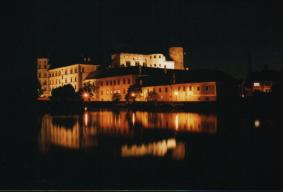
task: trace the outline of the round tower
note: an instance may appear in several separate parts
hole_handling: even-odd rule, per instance
[[[183,47],[170,47],[169,50],[169,54],[170,58],[174,61],[175,67],[175,69],[184,70],[185,66],[184,68],[184,52]]]

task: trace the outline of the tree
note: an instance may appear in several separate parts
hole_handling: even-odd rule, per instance
[[[77,100],[81,100],[80,97],[80,95],[75,92],[75,90],[72,85],[68,84],[69,85],[66,85],[62,87],[57,88],[52,90],[51,94],[52,94],[51,98],[52,100],[63,101]]]
[[[114,93],[112,96],[112,101],[116,103],[120,102],[121,98],[121,94],[119,93]]]
[[[140,95],[141,91],[141,87],[137,85],[133,85],[129,87],[126,95],[125,98],[127,102],[135,102],[136,98],[138,98]]]
[[[84,82],[81,92],[87,92],[91,98],[92,97],[96,94],[96,93],[98,89],[98,86],[94,85],[94,83],[86,82],[85,84]]]
[[[158,93],[154,91],[149,91],[147,97],[147,101],[149,101],[156,102],[158,99]]]

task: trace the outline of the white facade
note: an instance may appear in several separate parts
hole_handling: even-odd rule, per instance
[[[118,54],[113,54],[112,57],[112,67],[121,67],[136,66],[140,66],[156,68],[162,68],[173,69],[175,68],[174,63],[174,61],[167,61],[164,55],[159,53],[157,54],[147,54],[149,55],[143,54],[137,54],[125,53],[122,53]]]
[[[79,91],[82,86],[83,81],[88,75],[90,73],[97,70],[99,66],[98,65],[90,64],[74,64],[67,66],[50,69],[49,68],[50,66],[47,58],[38,58],[37,61],[37,74],[40,85],[42,90],[41,97],[47,97],[51,96],[51,94],[52,90],[56,88],[61,87],[68,84],[72,85],[75,90],[75,91]]]

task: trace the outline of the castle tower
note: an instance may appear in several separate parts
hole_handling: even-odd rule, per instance
[[[184,52],[183,47],[170,47],[169,50],[169,55],[171,59],[175,62],[175,69],[184,70],[185,66],[184,68]]]
[[[40,84],[39,96],[47,97],[49,93],[50,89],[49,91],[48,75],[49,63],[48,64],[49,60],[48,58],[37,58],[37,74],[38,80]]]

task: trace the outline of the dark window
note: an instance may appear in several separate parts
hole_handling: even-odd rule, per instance
[[[156,58],[156,56],[153,57]]]
[[[115,81],[114,79],[113,84],[116,85],[116,80]]]
[[[162,90],[163,89],[159,88],[159,92],[162,92]]]
[[[156,64],[154,64],[154,67],[156,67]]]
[[[106,86],[108,86],[108,81],[106,81]]]
[[[129,80],[128,78],[128,84],[132,83],[131,82],[130,78]]]
[[[102,87],[103,85],[103,81],[102,80],[100,84],[101,84]]]
[[[168,88],[166,86],[165,88],[165,92],[167,93],[168,92]]]
[[[120,85],[120,80],[117,80],[117,84]]]
[[[110,85],[112,85],[112,81],[110,79]]]
[[[130,61],[126,61],[126,66],[130,66]]]
[[[178,87],[178,91],[180,91],[181,87]]]
[[[146,67],[147,66],[145,62],[143,62],[143,66]]]
[[[208,85],[207,87],[206,85],[205,90],[208,91],[209,89]]]
[[[200,91],[200,87],[198,85],[197,90]]]
[[[141,64],[139,62],[135,62],[135,65],[138,66]]]
[[[185,91],[186,90],[184,85],[183,87],[183,91]]]
[[[189,90],[191,91],[192,90],[192,86],[189,86]]]
[[[126,82],[125,78],[124,80],[123,78],[123,84],[127,83]]]

